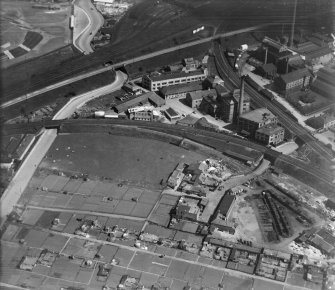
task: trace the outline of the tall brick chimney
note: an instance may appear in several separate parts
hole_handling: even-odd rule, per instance
[[[265,55],[264,64],[267,64],[268,54],[268,48],[266,45],[265,50]]]
[[[238,116],[240,117],[243,113],[244,94],[245,86],[245,76],[242,76],[241,79],[241,85],[240,92],[239,105]]]

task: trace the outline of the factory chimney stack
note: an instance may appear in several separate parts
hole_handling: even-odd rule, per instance
[[[245,88],[245,76],[242,76],[241,79],[241,86],[240,91],[239,104],[238,109],[239,107],[238,113],[239,118],[243,113],[244,94]]]

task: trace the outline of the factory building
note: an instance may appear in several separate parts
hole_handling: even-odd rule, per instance
[[[132,108],[150,103],[154,105],[156,107],[160,107],[164,105],[165,105],[165,100],[163,99],[155,93],[153,92],[149,92],[142,95],[138,96],[118,105],[114,107],[118,113],[124,112],[129,109]]]
[[[281,61],[286,59],[293,54],[292,53],[292,52],[288,50],[288,49],[287,45],[285,45],[268,37],[263,38],[264,58],[264,64],[270,63],[274,63],[277,67],[277,64]]]
[[[327,47],[333,50],[335,49],[334,43],[334,39],[331,37],[327,35],[325,35],[318,33],[313,33],[309,38],[308,36],[309,41],[310,41],[321,47]]]
[[[223,120],[226,122],[235,122],[238,116],[242,114],[246,113],[250,111],[250,97],[245,93],[244,86],[244,78],[242,78],[241,83],[241,89],[234,90],[231,94],[226,88],[221,85],[215,85],[216,96],[214,95],[205,96],[200,103],[199,110],[204,113]]]
[[[236,89],[231,95],[231,96],[224,98],[222,98],[222,119],[226,122],[236,122],[238,118],[240,105],[241,95],[241,91],[240,89]],[[241,109],[241,114],[244,114],[250,111],[250,97],[245,92],[242,100]]]
[[[173,85],[182,84],[199,81],[203,81],[207,76],[207,69],[203,70],[202,69],[189,72],[174,72],[161,74],[156,72],[149,75],[143,76],[142,81],[142,85],[146,88],[151,91],[158,91],[160,88]]]
[[[175,98],[179,98],[186,97],[187,93],[195,92],[203,90],[202,81],[195,81],[197,82],[193,82],[184,84],[171,85],[163,87],[159,89],[160,94],[165,100]]]
[[[302,69],[299,69],[286,74],[280,76],[275,79],[274,83],[278,91],[283,94],[287,94],[290,91],[298,90],[304,88],[308,87],[311,81],[311,74],[306,67]]]
[[[228,220],[230,214],[232,210],[234,204],[236,200],[236,196],[235,195],[231,195],[226,193],[222,198],[216,210],[216,218],[218,218],[218,217],[223,220]]]
[[[285,131],[283,127],[279,126],[276,124],[272,125],[270,125],[260,128],[256,131],[255,138],[258,141],[266,145],[275,145],[275,146],[283,142],[284,140]]]
[[[315,43],[311,41],[305,41],[307,42],[300,43],[297,47],[299,54],[303,55],[307,64],[311,66],[318,65],[326,64],[330,62],[333,58],[333,53],[332,49],[327,46],[320,46]]]
[[[251,111],[245,114],[240,115],[238,119],[238,123],[239,131],[243,134],[247,135],[253,138],[255,138],[256,131],[261,128],[264,127],[271,125],[276,125],[278,122],[278,118],[269,111],[268,109],[264,108],[260,108],[253,111]]]
[[[134,112],[133,115],[133,120],[138,121],[145,121],[149,122],[153,120],[153,117],[152,112]]]
[[[335,69],[325,67],[321,69],[320,69],[317,74],[317,79],[315,80],[311,86],[311,90],[325,97],[330,99],[334,99],[335,97],[335,80],[334,82],[335,76]]]
[[[189,107],[194,108],[199,108],[200,104],[201,104],[202,100],[205,96],[213,95],[214,96],[216,95],[216,91],[214,89],[210,89],[212,90],[198,91],[190,92],[186,94],[186,103]]]
[[[335,115],[324,114],[324,115],[316,117],[313,117],[306,120],[306,124],[314,129],[319,132],[335,127]]]

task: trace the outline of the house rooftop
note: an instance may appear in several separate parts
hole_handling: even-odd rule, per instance
[[[277,117],[271,113],[267,108],[260,108],[249,112],[242,115],[241,118],[258,123],[262,123],[266,120],[272,119]]]

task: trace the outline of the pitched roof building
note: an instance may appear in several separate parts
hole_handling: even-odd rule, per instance
[[[211,95],[216,96],[216,91],[213,89],[209,90],[196,91],[190,92],[186,94],[186,104],[192,108],[198,108],[200,105],[203,98],[203,97]]]
[[[218,216],[219,215],[221,219],[226,220],[228,219],[232,209],[235,201],[236,201],[236,197],[235,195],[225,194],[222,198],[216,210],[216,216]]]
[[[303,88],[309,86],[309,85],[311,81],[311,74],[307,68],[302,68],[304,69],[299,69],[283,75],[281,75],[275,79],[275,85],[278,91],[282,93],[286,93],[291,90],[294,90]]]
[[[137,106],[142,105],[149,103],[151,103],[157,107],[163,106],[165,104],[165,100],[158,96],[155,92],[149,92],[133,98],[127,101],[116,106],[115,107],[115,108],[119,114],[120,113]]]
[[[159,89],[160,93],[165,100],[169,99],[182,97],[186,97],[186,94],[192,92],[199,91],[203,90],[202,81],[195,81],[197,82],[193,82],[184,84],[179,84],[166,86]]]

